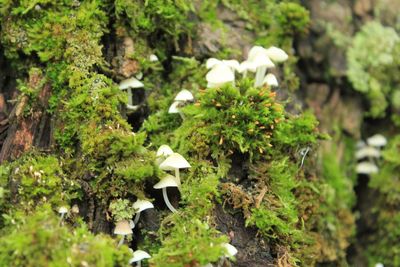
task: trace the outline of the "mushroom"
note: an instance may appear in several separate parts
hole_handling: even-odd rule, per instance
[[[174,176],[168,174],[163,178],[162,178],[159,182],[152,187],[155,189],[162,189],[163,195],[164,200],[167,206],[171,211],[172,212],[177,212],[177,210],[173,207],[168,198],[167,191],[167,187],[179,187],[179,183],[180,184]]]
[[[150,202],[146,200],[142,200],[138,199],[134,204],[133,202],[133,207],[136,211],[135,220],[134,218],[133,224],[134,226],[137,225],[138,222],[140,217],[140,213],[144,210],[152,208],[154,208],[154,205]]]
[[[356,169],[357,174],[364,174],[368,175],[373,174],[378,172],[378,168],[374,163],[368,162],[362,162],[357,164]]]
[[[266,52],[268,56],[272,61],[279,62],[283,62],[287,60],[288,58],[288,57],[287,53],[283,50],[274,46],[270,47],[271,48],[266,49]]]
[[[126,220],[122,220],[118,222],[117,222],[114,230],[114,234],[119,235],[121,235],[121,238],[118,244],[118,248],[119,247],[123,244],[125,236],[133,233],[130,225],[128,221]]]
[[[241,63],[238,69],[238,72],[243,74],[243,77],[246,77],[248,71],[255,72],[256,72],[256,66],[254,62],[247,60]]]
[[[236,60],[219,60],[215,58],[211,58],[207,60],[206,64],[206,68],[209,69],[213,68],[218,65],[225,65],[229,67],[233,72],[239,70],[240,66],[239,62]]]
[[[217,64],[207,73],[206,77],[207,83],[208,81],[207,88],[211,88],[220,87],[227,83],[234,82],[235,78],[234,73],[230,67],[225,64]]]
[[[383,135],[379,134],[375,134],[367,139],[367,144],[371,146],[380,148],[386,145],[387,144],[387,140]]]
[[[263,84],[266,84],[270,86],[271,87],[277,87],[279,85],[277,79],[275,75],[271,73],[268,73],[265,77],[263,81]]]
[[[381,154],[380,150],[374,147],[370,146],[365,146],[357,150],[355,156],[357,160],[359,160],[365,158],[378,158],[382,155]]]
[[[225,248],[224,256],[221,259],[218,264],[218,267],[222,266],[225,260],[225,258],[232,258],[237,254],[238,250],[232,245],[228,243],[224,243],[220,244]]]
[[[175,176],[179,185],[180,185],[180,176],[179,169],[188,168],[192,167],[191,166],[187,160],[181,155],[178,153],[174,153],[167,157],[167,159],[162,162],[159,167],[163,170],[174,170],[175,172]]]
[[[157,62],[158,61],[158,57],[154,54],[151,54],[149,57],[149,61],[152,62]]]
[[[189,102],[194,100],[193,94],[189,91],[185,89],[184,89],[180,91],[175,98],[174,101],[183,102]]]
[[[133,257],[129,260],[129,264],[136,263],[136,266],[139,267],[141,266],[141,262],[144,258],[145,259],[151,258],[151,255],[150,255],[146,252],[142,250],[137,250],[133,252]]]
[[[61,225],[61,224],[66,213],[68,213],[68,208],[64,206],[62,206],[58,209],[58,213],[60,214],[60,220],[59,224]]]
[[[170,155],[174,153],[172,149],[167,145],[161,145],[157,151],[156,156],[156,161],[157,165],[159,165]]]
[[[137,79],[133,77],[122,81],[119,85],[119,89],[122,90],[127,90],[128,94],[128,101],[127,108],[130,110],[134,111],[138,109],[139,108],[136,104],[136,106],[133,105],[132,98],[133,98],[132,93],[132,89],[136,88],[140,88],[144,87],[144,84]]]
[[[255,79],[254,86],[257,87],[261,86],[263,84],[263,80],[265,76],[267,68],[271,68],[275,66],[274,64],[268,56],[267,54],[267,50],[262,47],[259,46],[255,46],[249,51],[248,60],[254,63],[256,68],[256,74]]]
[[[178,101],[175,102],[173,102],[169,108],[168,113],[172,114],[176,113],[180,113],[179,108],[178,110],[178,106],[182,103]]]

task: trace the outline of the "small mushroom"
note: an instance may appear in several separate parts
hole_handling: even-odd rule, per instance
[[[133,97],[132,93],[132,89],[145,87],[144,86],[144,84],[137,79],[133,77],[122,81],[119,85],[119,89],[122,90],[127,90],[128,94],[128,101],[127,108],[132,111],[134,111],[138,109],[140,107],[133,105],[132,99]]]
[[[241,63],[239,67],[238,72],[243,74],[243,77],[246,77],[248,71],[252,72],[256,72],[256,68],[257,68],[254,62],[250,61],[251,60],[246,60]]]
[[[232,245],[228,243],[222,243],[224,244],[220,244],[225,248],[224,256],[221,259],[218,264],[218,267],[223,266],[223,264],[225,260],[225,258],[229,258],[231,259],[237,254],[238,250]]]
[[[187,160],[181,155],[178,153],[174,153],[169,156],[168,156],[166,160],[161,163],[159,167],[163,170],[174,170],[175,172],[175,176],[177,180],[179,185],[180,185],[180,176],[179,169],[188,168],[192,167],[191,166]]]
[[[365,146],[356,151],[356,152],[355,156],[357,160],[359,160],[365,158],[378,158],[382,155],[381,154],[380,150],[374,147],[370,146]]]
[[[387,144],[387,140],[383,135],[379,134],[375,134],[367,139],[367,144],[370,146],[376,147],[380,148],[386,145]]]
[[[230,67],[225,64],[217,64],[207,73],[206,77],[207,83],[208,81],[207,88],[211,88],[220,87],[227,83],[233,83],[235,79],[234,73]]]
[[[167,145],[161,145],[157,151],[156,156],[156,164],[159,165],[170,155],[174,153],[172,149]]]
[[[123,220],[116,223],[116,226],[114,230],[114,234],[119,235],[121,235],[121,238],[118,244],[118,247],[120,247],[123,243],[126,235],[132,234],[133,233],[130,225],[128,221],[127,220]]]
[[[283,50],[274,46],[270,47],[271,48],[266,49],[266,52],[268,56],[272,61],[279,62],[283,62],[287,60],[288,58],[288,57],[287,53]]]
[[[378,172],[378,168],[374,163],[368,162],[362,162],[357,164],[356,169],[357,174],[364,174],[368,175],[373,174]]]
[[[168,174],[163,178],[162,178],[159,182],[152,187],[155,189],[162,189],[163,195],[164,200],[167,206],[170,210],[172,212],[177,212],[177,211],[170,202],[168,198],[167,191],[167,187],[179,187],[179,184],[177,180],[174,176]]]
[[[151,54],[149,57],[149,61],[152,62],[157,62],[159,60],[157,56],[155,54]]]
[[[178,101],[175,102],[173,102],[169,108],[168,113],[172,114],[179,113],[180,113],[179,108],[178,110],[178,106],[182,103]]]
[[[189,102],[194,100],[194,98],[193,94],[189,91],[185,89],[184,89],[180,91],[175,98],[174,101],[183,102]]]
[[[133,257],[129,260],[129,264],[136,263],[136,266],[139,267],[141,266],[141,262],[142,260],[151,258],[151,255],[150,255],[146,252],[142,250],[137,250],[133,252]]]
[[[154,208],[154,206],[151,202],[146,200],[142,200],[138,199],[134,204],[133,202],[133,207],[136,211],[136,213],[135,218],[133,222],[134,226],[137,225],[138,222],[140,217],[141,212],[147,209]]]
[[[64,206],[62,206],[58,209],[58,213],[60,214],[60,219],[59,223],[61,226],[61,224],[66,213],[68,213],[68,208]]]
[[[268,73],[265,77],[263,81],[263,84],[266,84],[270,86],[271,87],[277,87],[279,85],[277,79],[275,75],[271,73]]]
[[[267,68],[272,68],[275,66],[267,54],[267,50],[262,47],[258,46],[255,46],[249,51],[248,60],[254,63],[256,68],[256,74],[255,79],[254,86],[257,87],[261,86],[263,84],[263,80],[265,76]]]

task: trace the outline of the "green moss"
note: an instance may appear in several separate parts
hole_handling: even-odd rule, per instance
[[[397,32],[392,28],[383,26],[378,22],[373,21],[365,24],[359,32],[355,36],[350,47],[347,52],[347,56],[348,66],[347,75],[353,85],[355,90],[365,94],[370,103],[370,109],[368,114],[373,117],[383,117],[387,108],[391,103],[391,94],[397,90],[399,81],[397,73],[393,70],[397,69],[399,65],[400,45],[400,38]]]
[[[28,215],[17,213],[9,218],[10,224],[1,230],[0,237],[0,265],[5,266],[80,266],[84,265],[97,266],[126,266],[130,256],[130,252],[126,246],[117,248],[115,242],[109,237],[102,235],[94,235],[89,232],[83,223],[79,226],[72,229],[65,226],[60,226],[59,219],[48,206],[44,206],[35,212]]]

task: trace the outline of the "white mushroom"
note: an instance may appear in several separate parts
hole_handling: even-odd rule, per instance
[[[276,76],[274,74],[270,73],[268,73],[265,77],[263,81],[263,84],[266,84],[272,87],[276,87],[278,86],[278,82]]]
[[[273,46],[267,49],[266,50],[268,56],[272,61],[279,62],[283,62],[287,60],[288,58],[288,57],[287,53],[283,50],[279,48]]]
[[[138,199],[134,204],[133,202],[133,207],[136,211],[136,213],[135,218],[133,222],[134,226],[137,225],[138,221],[139,221],[140,215],[142,211],[147,209],[154,208],[154,206],[151,202],[146,200],[142,200]]]
[[[122,220],[122,221],[117,222],[114,230],[114,234],[119,235],[121,235],[121,238],[118,244],[118,248],[119,247],[123,244],[125,236],[133,233],[131,227],[130,223],[126,220]]]
[[[174,153],[172,149],[167,145],[161,145],[157,151],[156,156],[156,164],[159,165],[170,155]]]
[[[128,101],[127,108],[134,111],[138,109],[138,106],[133,105],[132,99],[133,97],[132,93],[132,89],[145,87],[144,86],[144,84],[137,79],[133,77],[122,81],[119,85],[119,89],[122,90],[127,90],[128,94]]]
[[[163,170],[174,170],[175,172],[175,176],[178,182],[179,185],[180,183],[180,176],[179,169],[188,168],[192,167],[191,166],[187,160],[181,155],[178,153],[174,153],[169,156],[168,156],[166,160],[161,163],[159,167]]]
[[[387,140],[383,135],[379,134],[375,134],[367,139],[367,144],[371,146],[380,148],[381,147],[385,146],[387,144]]]
[[[152,62],[157,62],[158,61],[158,57],[154,54],[151,54],[149,57],[149,61]]]
[[[139,267],[141,266],[141,262],[143,259],[147,259],[151,258],[151,255],[150,255],[146,252],[142,250],[137,250],[133,252],[133,257],[129,260],[129,264],[136,263],[136,266]]]
[[[194,98],[193,94],[189,91],[185,89],[183,89],[177,94],[174,100],[175,101],[185,102],[189,102],[194,100]]]
[[[243,74],[243,77],[246,77],[248,71],[252,72],[256,72],[256,68],[257,68],[255,63],[251,61],[247,60],[241,63],[239,67],[238,72]]]
[[[367,174],[365,175],[373,174],[378,172],[378,168],[374,163],[368,162],[362,162],[357,164],[356,169],[357,174]]]
[[[172,114],[176,113],[180,113],[179,108],[178,110],[178,106],[182,103],[178,101],[175,102],[173,102],[169,108],[168,113]]]
[[[64,206],[62,206],[58,209],[58,213],[60,214],[60,221],[59,223],[61,224],[64,217],[67,212],[68,214],[68,208]]]
[[[357,160],[365,158],[378,158],[382,155],[381,154],[380,150],[374,147],[370,146],[365,146],[357,150],[355,155]]]
[[[233,83],[235,79],[234,73],[230,67],[225,64],[217,64],[207,73],[206,77],[207,83],[208,81],[207,87],[210,88],[220,87],[227,83]]]
[[[180,184],[174,176],[168,174],[163,178],[162,178],[159,182],[152,187],[155,189],[162,189],[163,195],[164,200],[167,206],[171,211],[172,212],[177,212],[177,210],[173,207],[168,198],[167,191],[167,187],[179,187],[179,183]]]
[[[256,74],[255,79],[254,86],[257,87],[261,86],[263,84],[263,80],[265,76],[267,68],[271,68],[275,66],[274,64],[268,56],[267,54],[267,50],[259,46],[255,46],[249,51],[248,60],[254,63],[256,68]]]
[[[226,249],[225,253],[225,257],[231,258],[235,256],[237,254],[238,250],[232,245],[228,243],[223,243],[222,246]]]

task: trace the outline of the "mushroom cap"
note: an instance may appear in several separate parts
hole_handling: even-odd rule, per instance
[[[225,256],[226,257],[232,257],[236,255],[238,251],[234,246],[228,243],[223,243],[222,246],[226,249]]]
[[[237,70],[235,71],[239,70],[240,66],[240,63],[236,60],[222,60],[222,63],[226,65],[232,69],[233,70]]]
[[[383,267],[385,266],[381,263],[377,263],[376,262],[375,267]]]
[[[164,156],[168,156],[174,153],[172,149],[167,145],[163,144],[165,145],[161,145],[158,149],[156,155],[158,157]]]
[[[144,84],[135,78],[134,77],[121,81],[121,83],[119,85],[119,89],[121,90],[125,90],[129,88],[140,88],[144,87]]]
[[[215,58],[209,58],[206,62],[206,68],[209,69],[210,69],[217,65],[217,64],[221,64],[222,62],[222,61]]]
[[[269,58],[273,61],[278,62],[283,62],[287,60],[288,58],[288,57],[287,53],[283,50],[274,46],[269,47],[271,48],[266,49],[267,54]]]
[[[275,87],[279,85],[277,79],[275,75],[271,73],[268,73],[265,77],[263,81],[263,84],[265,84],[265,83],[272,87]]]
[[[234,73],[230,67],[224,64],[217,64],[207,73],[206,78],[207,82],[215,86],[220,86],[224,84],[229,82],[233,82],[235,79]]]
[[[194,98],[193,94],[189,91],[185,89],[184,89],[180,91],[176,96],[174,100],[175,101],[182,101],[184,102],[189,101],[193,101],[194,99]]]
[[[242,62],[239,67],[238,70],[239,73],[242,73],[246,71],[256,72],[256,68],[257,68],[254,62],[252,61],[246,60]]]
[[[178,153],[173,153],[164,160],[160,165],[160,169],[165,170],[172,170],[184,168],[190,168],[191,166],[187,160],[181,155]]]
[[[374,147],[382,147],[386,145],[387,144],[387,140],[383,135],[379,134],[375,134],[367,139],[367,144]]]
[[[146,200],[142,200],[138,199],[137,201],[133,203],[133,207],[136,211],[136,213],[141,212],[144,210],[152,208],[154,208],[154,206],[151,202]]]
[[[266,49],[260,46],[253,46],[249,51],[248,55],[248,59],[249,61],[253,61],[257,56],[258,55],[261,53],[266,53]]]
[[[160,189],[168,187],[179,187],[179,183],[177,181],[176,177],[168,174],[162,178],[158,183],[153,186],[154,189]]]
[[[359,174],[367,174],[365,175],[373,174],[378,172],[378,168],[374,163],[368,162],[362,162],[358,164],[357,164],[356,168],[356,172]]]
[[[139,109],[139,105],[134,105],[126,104],[127,109],[131,111],[135,111]]]
[[[255,55],[257,56],[251,61],[254,63],[257,68],[260,67],[264,67],[271,68],[275,67],[275,65],[271,60],[266,53],[262,52],[259,53]]]
[[[179,112],[178,106],[182,103],[178,101],[174,102],[173,102],[169,108],[168,113],[172,114],[176,113],[180,113]]]
[[[365,146],[357,150],[355,155],[356,159],[369,158],[378,158],[382,155],[381,154],[380,150],[374,147],[369,146]]]
[[[62,206],[58,209],[58,213],[63,214],[67,213],[68,212],[68,208],[64,206]]]
[[[158,61],[158,57],[154,54],[151,54],[149,57],[149,61],[151,62],[155,62]]]
[[[121,235],[126,235],[131,234],[133,233],[129,223],[127,220],[122,220],[118,222],[117,222],[114,230],[114,234]]]
[[[142,261],[140,260],[151,258],[151,255],[150,255],[146,252],[142,250],[137,250],[133,252],[133,257],[129,260],[129,264],[131,264],[135,262]]]

